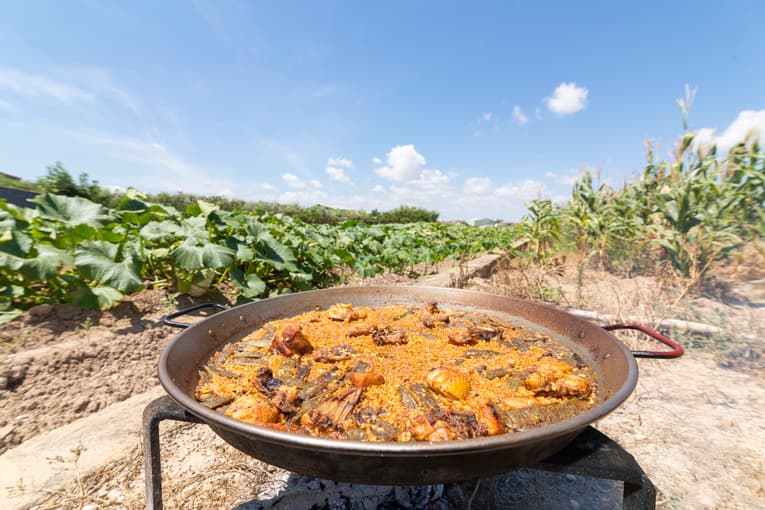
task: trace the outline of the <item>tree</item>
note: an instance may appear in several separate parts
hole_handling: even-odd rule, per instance
[[[46,192],[59,195],[72,196],[77,196],[94,201],[98,201],[105,192],[99,186],[97,181],[90,181],[88,173],[80,173],[76,183],[70,173],[65,168],[61,162],[57,162],[53,165],[47,167],[47,175],[38,180],[38,185]]]

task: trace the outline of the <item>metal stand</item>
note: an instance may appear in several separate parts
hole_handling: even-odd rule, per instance
[[[145,474],[145,490],[147,510],[162,510],[161,469],[159,435],[159,422],[165,420],[171,420],[194,423],[203,423],[200,419],[190,414],[168,396],[162,396],[149,403],[143,411],[143,447]]]
[[[627,510],[655,510],[656,490],[652,483],[634,458],[614,441],[592,427],[588,427],[559,453],[529,468],[545,471],[586,476],[623,482],[624,487],[623,508]],[[200,419],[190,414],[168,396],[163,396],[149,403],[143,412],[143,444],[146,485],[146,507],[150,510],[162,510],[161,470],[159,436],[159,421],[172,420],[193,423],[203,423]]]
[[[539,470],[586,476],[596,478],[623,482],[624,489],[623,502],[623,510],[654,510],[656,501],[656,489],[650,480],[631,454],[607,436],[589,425],[580,435],[562,451],[532,467]]]

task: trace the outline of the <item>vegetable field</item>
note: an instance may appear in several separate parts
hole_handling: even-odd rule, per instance
[[[241,302],[295,291],[323,287],[340,281],[351,272],[367,278],[383,271],[409,272],[415,264],[433,264],[492,248],[507,246],[518,231],[508,227],[486,228],[428,223],[370,225],[350,221],[338,226],[310,225],[282,214],[225,211],[202,200],[180,212],[169,206],[150,203],[139,193],[131,190],[114,210],[82,198],[45,193],[35,198],[36,209],[20,208],[0,202],[0,313],[6,322],[25,309],[40,303],[70,302],[86,308],[107,308],[118,304],[125,295],[147,287],[175,287],[180,292],[199,296],[212,287],[224,285]]]

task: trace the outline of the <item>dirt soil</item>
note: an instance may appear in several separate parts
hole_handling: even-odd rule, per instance
[[[639,360],[641,374],[637,389],[627,403],[596,425],[632,453],[660,490],[659,508],[765,508],[765,377],[762,340],[765,333],[765,285],[752,274],[722,273],[718,296],[687,296],[677,302],[678,292],[660,279],[645,277],[624,278],[571,262],[542,271],[518,267],[511,261],[499,266],[492,276],[469,280],[467,288],[550,302],[563,308],[579,308],[617,315],[644,316],[648,325],[668,316],[721,326],[724,333],[713,337],[673,332],[690,349],[681,360]],[[163,291],[144,291],[109,312],[84,311],[68,305],[37,307],[0,329],[0,453],[40,433],[72,421],[157,385],[156,366],[160,352],[177,331],[160,324],[161,316],[191,301],[175,304]],[[284,485],[287,474],[234,451],[203,426],[171,426],[163,438],[166,462],[165,472],[166,508],[230,508],[256,498],[272,497]],[[137,449],[136,455],[104,470],[67,495],[52,497],[50,507],[79,508],[88,503],[101,508],[143,508],[143,462]],[[390,274],[365,283],[415,284],[418,280]],[[644,347],[644,342],[625,335],[624,340],[633,347]]]

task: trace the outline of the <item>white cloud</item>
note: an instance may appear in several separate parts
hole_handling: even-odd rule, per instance
[[[0,99],[0,110],[10,111],[14,110],[13,109],[12,105],[8,102],[2,99]]]
[[[512,114],[513,118],[518,124],[522,126],[528,124],[528,117],[518,105],[513,106]]]
[[[203,195],[218,194],[221,189],[234,188],[222,172],[198,167],[186,161],[183,157],[160,144],[120,135],[66,130],[54,130],[54,136],[61,136],[71,139],[75,143],[88,147],[89,152],[97,154],[111,164],[106,166],[118,167],[127,163],[127,171],[101,172],[104,180],[108,179],[115,185],[126,187],[133,186],[147,192],[165,191],[174,192],[180,191]]]
[[[765,144],[765,110],[753,111],[755,110],[744,110],[739,113],[737,117],[725,130],[722,134],[718,136],[715,129],[711,128],[703,128],[696,131],[694,142],[694,147],[716,145],[719,150],[723,152],[727,151],[737,144],[743,142],[749,137],[759,141],[760,144]]]
[[[377,157],[373,157],[372,159],[372,163],[376,165],[378,165],[382,164],[383,161],[379,158]]]
[[[422,186],[431,187],[443,184],[447,184],[451,180],[450,176],[437,169],[425,169],[421,171],[419,178],[411,182]]]
[[[300,205],[308,206],[326,203],[328,198],[327,194],[317,189],[318,190],[302,191],[291,191],[285,192],[279,195],[278,200],[281,203],[296,203]]]
[[[325,170],[331,180],[344,183],[351,183],[350,177],[345,173],[345,169],[349,169],[353,167],[352,161],[346,158],[340,157],[335,158],[329,158],[327,161],[327,166]]]
[[[514,198],[523,201],[535,199],[545,195],[546,189],[544,184],[538,181],[527,179],[519,183],[506,183],[495,190],[495,194],[499,197],[506,198]]]
[[[415,180],[419,178],[426,161],[424,157],[416,151],[413,144],[401,146],[395,146],[386,155],[388,165],[377,168],[374,172],[382,177],[395,182],[406,182]]]
[[[562,83],[555,88],[552,96],[545,99],[548,109],[553,112],[560,115],[566,115],[575,113],[585,108],[589,91],[583,87],[579,87],[573,82]]]
[[[329,166],[325,170],[331,180],[338,182],[346,183],[350,183],[351,179],[346,175],[343,168],[340,168]]]
[[[481,177],[472,177],[465,180],[463,184],[462,191],[467,194],[479,195],[483,195],[487,194],[491,192],[491,181],[489,178]]]
[[[491,121],[493,117],[493,113],[491,112],[487,112],[482,115],[483,120],[487,121],[487,122]]]
[[[535,107],[535,115],[536,119],[541,120],[543,117],[543,113],[542,109],[537,107],[536,109]]]
[[[293,188],[297,188],[299,189],[306,188],[306,183],[297,176],[291,173],[284,173],[281,177],[284,182],[289,186]]]
[[[12,69],[0,67],[0,89],[8,89],[20,95],[31,96],[48,96],[62,102],[69,103],[79,100],[83,100],[88,101],[94,99],[93,95],[77,87],[55,81],[36,75],[26,73]]]
[[[351,160],[341,157],[336,158],[329,158],[327,162],[328,166],[348,168],[352,168],[353,164]]]
[[[381,193],[385,192],[385,187],[382,185],[378,184],[374,186],[372,190],[373,193]]]

